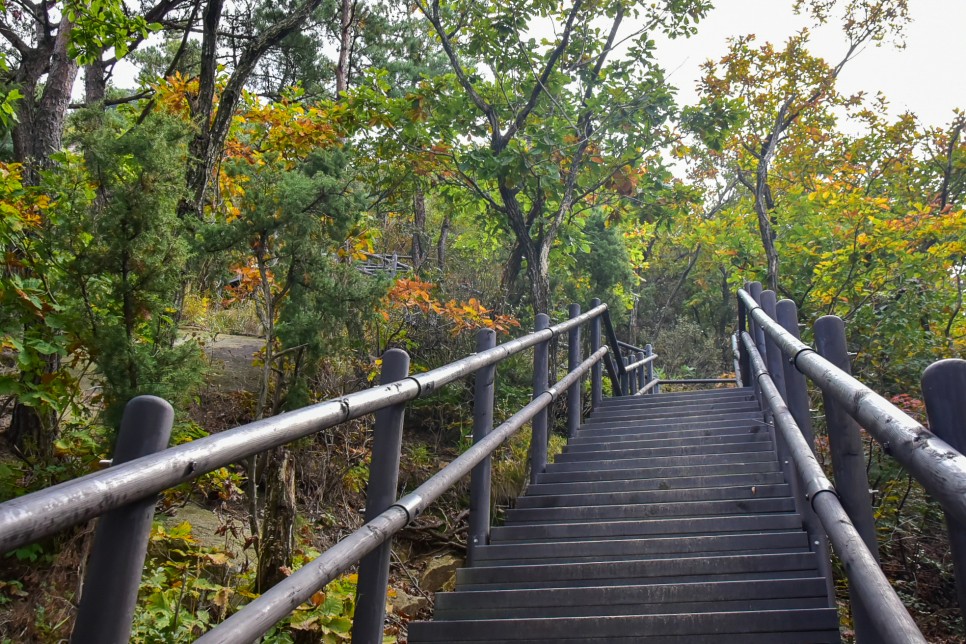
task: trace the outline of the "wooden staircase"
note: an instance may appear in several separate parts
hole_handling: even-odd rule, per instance
[[[456,592],[437,594],[434,621],[410,624],[409,642],[580,642],[599,641],[692,644],[819,644],[840,642],[837,611],[829,605],[825,579],[821,577],[775,451],[775,437],[750,389],[715,390],[605,399],[565,449],[507,513],[505,525],[492,529],[491,543],[478,549],[473,566],[458,571]]]

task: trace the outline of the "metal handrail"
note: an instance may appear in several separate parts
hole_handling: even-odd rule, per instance
[[[608,305],[602,304],[576,317],[429,371],[386,385],[378,386],[241,426],[77,478],[0,504],[0,552],[6,552],[133,502],[151,497],[164,490],[194,479],[204,474],[342,423],[388,407],[431,394],[441,387],[552,338],[606,313]]]
[[[643,367],[652,362],[659,356],[655,353],[639,361],[625,366],[625,371],[632,371],[639,368]],[[639,351],[643,354],[643,349]]]
[[[944,510],[961,521],[966,521],[966,457],[880,395],[820,355],[811,347],[797,339],[769,316],[746,290],[739,288],[738,295],[748,314],[800,372],[812,379],[824,393],[836,401],[882,445],[884,450],[905,467],[942,506]]]
[[[750,359],[751,371],[766,407],[771,411],[776,428],[781,434],[802,484],[805,495],[822,524],[836,552],[845,565],[849,579],[866,609],[876,616],[874,623],[882,642],[886,644],[926,644],[925,639],[882,571],[875,557],[865,544],[841,503],[835,489],[826,476],[767,370],[763,359],[748,332],[741,332],[741,341]]]
[[[232,644],[257,638],[311,597],[316,592],[412,521],[437,499],[541,411],[550,405],[609,352],[605,345],[581,363],[578,367],[540,395],[412,492],[399,500],[388,509],[312,561],[306,564],[197,640],[198,644]]]

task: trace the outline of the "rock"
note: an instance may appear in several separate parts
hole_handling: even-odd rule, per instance
[[[400,589],[394,589],[394,596],[389,597],[389,602],[394,612],[409,618],[415,617],[419,611],[429,606],[429,601],[424,597],[411,595]]]
[[[455,578],[456,570],[462,565],[463,560],[451,555],[447,555],[435,558],[428,564],[420,578],[420,588],[425,591],[437,591],[448,585],[450,581]]]

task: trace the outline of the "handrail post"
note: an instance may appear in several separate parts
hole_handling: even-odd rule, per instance
[[[568,402],[567,425],[568,438],[575,437],[581,422],[581,381],[579,380],[570,387],[567,397]],[[580,328],[578,324],[568,332],[568,373],[572,372],[577,369],[581,362],[580,337]],[[569,317],[572,319],[580,315],[581,308],[579,304],[573,303],[569,306]]]
[[[790,360],[782,359],[786,393],[786,404],[811,451],[815,453],[814,438],[811,421],[806,377],[797,370]],[[819,573],[825,578],[827,594],[830,608],[836,606],[835,590],[829,551],[828,537],[825,530],[810,503],[804,505],[803,517],[811,548],[818,560]],[[776,319],[782,327],[796,338],[800,340],[797,307],[793,300],[783,299],[776,303]]]
[[[624,357],[625,372],[623,377],[625,384],[622,386],[626,395],[631,395],[637,390],[635,389],[636,383],[636,375],[635,370],[628,370],[627,368],[633,361],[633,354]]]
[[[531,422],[532,431],[530,449],[530,482],[535,484],[537,475],[543,472],[547,464],[548,442],[548,408],[545,408],[535,415]],[[549,356],[549,341],[544,341],[534,346],[533,399],[546,392],[548,386]],[[546,314],[540,313],[536,315],[535,326],[535,331],[539,332],[550,327],[550,319]]]
[[[153,496],[106,513],[98,520],[71,642],[78,644],[89,642],[125,642],[129,639],[157,498]],[[111,464],[116,465],[164,450],[168,446],[174,419],[174,412],[170,404],[160,398],[152,396],[137,396],[126,404]]]
[[[645,373],[646,366],[642,366],[637,369],[637,390],[638,390],[644,387],[645,383],[646,371]],[[642,351],[636,354],[636,361],[640,362],[645,359],[645,353]]]
[[[921,384],[928,417],[930,430],[961,453],[966,453],[966,360],[954,359],[945,359],[931,364],[923,373]],[[955,585],[961,612],[966,623],[966,526],[952,515],[945,513],[954,568]]]
[[[491,488],[491,457],[487,456],[472,470],[470,488],[469,521],[469,535],[467,553],[467,564],[472,566],[479,547],[489,543]],[[496,365],[490,365],[476,372],[474,384],[473,433],[474,444],[484,439],[491,432],[493,425],[494,397]],[[476,352],[480,353],[496,346],[496,335],[493,329],[479,329],[476,339]]]
[[[741,379],[741,386],[748,387],[752,385],[752,378],[750,360],[746,349],[744,345],[740,340],[742,331],[750,331],[749,324],[750,320],[744,302],[738,296],[738,330],[737,343],[739,358],[739,371]]]
[[[749,333],[756,346],[760,356],[767,361],[767,357],[764,342],[763,330],[749,313]],[[761,283],[756,281],[748,284],[748,292],[757,305],[760,306],[761,300],[762,287]],[[764,407],[763,399],[758,382],[755,380],[753,384],[755,395],[762,407]]]
[[[597,409],[602,402],[603,393],[602,384],[602,365],[600,360],[591,367],[591,403],[592,409]],[[601,316],[597,315],[591,322],[590,337],[590,352],[592,356],[601,346]],[[600,306],[601,300],[596,298],[591,301],[591,309]]]
[[[865,463],[864,452],[858,424],[833,397],[823,392],[823,399],[836,488],[843,506],[872,555],[879,561],[879,553]],[[844,321],[837,316],[823,316],[814,323],[813,329],[818,353],[846,373],[851,373],[850,360],[848,355]],[[858,644],[877,641],[874,619],[850,584],[850,595]]]
[[[789,485],[796,509],[804,519],[806,505],[802,496],[796,469],[790,458],[789,448],[780,432],[775,431],[775,438],[777,450],[784,476]],[[770,336],[766,336],[766,365],[771,379],[783,401],[787,401],[787,396],[783,364],[784,360],[780,349]],[[764,313],[772,319],[777,321],[776,306],[776,296],[773,290],[766,290],[761,293],[760,305]]]
[[[654,361],[650,361],[646,366],[646,384],[650,384],[654,379]],[[645,344],[645,353],[647,357],[653,356],[653,348],[651,344]],[[655,394],[659,393],[660,384],[653,386],[648,393]]]
[[[396,502],[405,408],[405,404],[401,403],[376,412],[375,417],[369,479],[366,498],[365,521],[370,522]],[[383,641],[386,597],[388,584],[392,539],[389,538],[360,561],[356,605],[352,633],[352,644],[376,644]],[[401,349],[394,348],[384,352],[380,384],[384,385],[404,379],[409,375],[410,356]]]

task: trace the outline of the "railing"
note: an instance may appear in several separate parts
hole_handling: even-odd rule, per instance
[[[249,642],[263,634],[336,577],[361,560],[353,642],[382,642],[391,538],[458,481],[472,472],[468,556],[472,560],[475,549],[489,540],[490,454],[529,421],[532,428],[530,455],[531,480],[547,466],[548,407],[566,393],[567,399],[567,431],[572,436],[581,423],[581,379],[590,371],[592,407],[599,405],[603,395],[601,362],[608,368],[613,394],[656,389],[650,345],[645,350],[617,342],[606,306],[594,299],[591,310],[581,315],[579,305],[571,305],[568,320],[552,326],[547,315],[538,314],[534,332],[497,346],[492,329],[478,332],[477,353],[430,371],[410,376],[408,354],[395,348],[384,353],[380,385],[167,449],[174,411],[164,400],[148,396],[136,397],[126,408],[112,465],[106,469],[0,504],[0,552],[6,552],[99,516],[72,642],[101,644],[128,641],[157,493],[222,467],[362,416],[375,413],[375,427],[364,525],[197,640],[208,644]],[[405,497],[396,499],[402,429],[406,403],[475,373],[473,446]],[[493,429],[494,377],[498,363],[531,347],[534,351],[533,401]],[[568,341],[568,373],[553,385],[548,381],[550,340],[566,334]],[[589,356],[581,358],[581,325],[590,325]],[[610,346],[602,346],[602,321]]]
[[[809,503],[802,510],[811,544],[828,572],[827,538],[845,566],[858,644],[878,642],[901,644],[926,641],[880,569],[872,505],[859,428],[859,424],[940,502],[946,514],[960,606],[966,609],[966,457],[955,448],[966,448],[966,360],[943,360],[932,365],[924,372],[922,385],[932,432],[851,376],[843,321],[835,316],[823,316],[813,325],[817,350],[800,341],[796,305],[790,300],[777,301],[773,291],[762,291],[761,284],[754,281],[738,292],[739,329],[733,342],[738,377],[744,386],[751,386],[776,425],[779,454],[798,499]],[[833,488],[816,460],[805,375],[822,390],[835,482]]]

